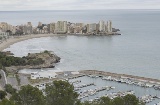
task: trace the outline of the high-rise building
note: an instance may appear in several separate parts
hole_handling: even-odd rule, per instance
[[[22,25],[22,28],[23,34],[28,34],[28,30],[27,32],[28,28],[27,30],[27,25]]]
[[[50,33],[55,33],[55,27],[56,29],[55,24],[56,23],[50,23],[49,25],[49,29]]]
[[[58,21],[55,25],[55,33],[59,34],[63,34],[67,33],[67,21]]]
[[[28,26],[32,26],[32,23],[30,22],[27,23]]]
[[[27,27],[27,32],[28,34],[32,34],[33,33],[33,29],[32,24],[31,22],[28,22]]]
[[[99,31],[101,32],[105,32],[106,30],[105,26],[105,22],[102,20],[100,21],[99,22]]]
[[[42,22],[38,22],[38,26],[42,26]]]
[[[112,21],[110,20],[108,21],[107,22],[107,30],[108,32],[112,32]]]
[[[13,35],[14,34],[16,33],[16,27],[14,26],[13,25],[11,30]]]
[[[32,24],[31,22],[28,22],[27,25],[22,25],[20,26],[23,32],[23,34],[32,34],[33,33],[33,29]]]

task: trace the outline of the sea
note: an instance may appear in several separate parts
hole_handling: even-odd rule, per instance
[[[60,36],[37,38],[31,39],[16,43],[12,45],[4,51],[10,51],[16,55],[14,56],[24,56],[30,53],[38,52],[46,50],[51,50],[61,58],[61,62],[55,65],[55,68],[52,70],[74,71],[83,70],[98,70],[116,73],[127,74],[146,77],[160,79],[160,10],[71,10],[63,11],[58,10],[56,11],[0,11],[0,22],[6,22],[13,25],[18,25],[25,24],[28,22],[32,22],[33,26],[37,26],[39,21],[46,24],[63,20],[65,21],[77,23],[82,22],[86,24],[89,23],[97,23],[101,20],[107,21],[112,20],[113,27],[120,29],[121,35],[105,36],[86,36],[76,35]],[[20,72],[28,72],[33,70],[23,70]]]

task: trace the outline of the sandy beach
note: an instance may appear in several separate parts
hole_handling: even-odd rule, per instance
[[[2,51],[7,48],[11,45],[18,42],[30,39],[35,38],[45,37],[49,37],[56,36],[56,34],[36,34],[32,35],[27,35],[19,36],[11,37],[5,41],[3,41],[0,45],[0,51]]]

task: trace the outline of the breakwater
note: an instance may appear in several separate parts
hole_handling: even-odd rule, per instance
[[[126,82],[129,84],[134,84],[139,85],[145,87],[154,87],[156,89],[160,89],[160,81],[159,79],[155,79],[144,77],[130,75],[124,74],[120,74],[108,72],[95,70],[83,70],[78,72],[88,75],[97,76],[107,76],[107,78],[102,78],[105,79],[106,79],[119,82],[126,83]],[[126,80],[127,78],[127,81]]]

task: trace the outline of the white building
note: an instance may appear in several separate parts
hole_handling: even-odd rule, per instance
[[[92,33],[97,31],[97,24],[95,23],[90,23],[92,24],[88,24],[87,27],[87,33]]]
[[[99,31],[101,32],[105,32],[106,31],[105,26],[105,21],[101,20],[100,22],[99,20]]]
[[[10,34],[7,32],[3,32],[1,28],[0,29],[0,37],[6,36]]]
[[[31,79],[41,79],[46,78],[50,79],[55,78],[57,77],[57,73],[56,75],[55,71],[42,71],[38,72],[32,72],[31,75]]]
[[[9,24],[5,22],[1,22],[0,25],[1,30],[2,28],[2,32],[6,32],[7,30],[11,30],[12,28],[13,27]]]
[[[58,21],[55,25],[55,33],[59,34],[63,34],[67,33],[67,21]]]
[[[112,32],[112,21],[110,20],[108,21],[107,22],[107,30],[108,32]]]

